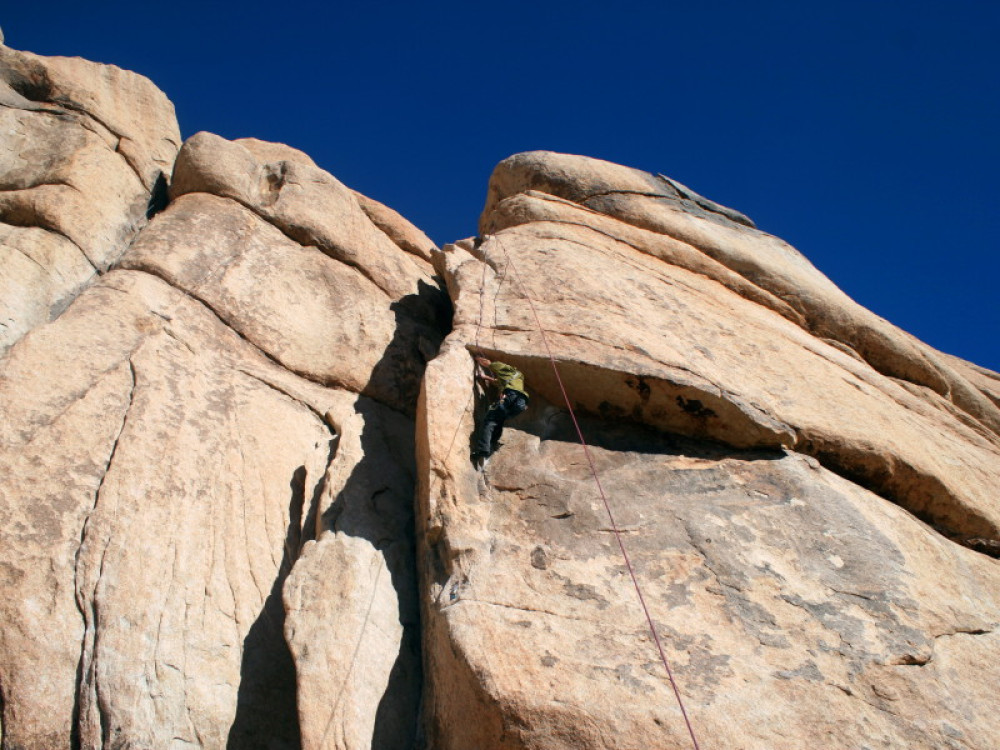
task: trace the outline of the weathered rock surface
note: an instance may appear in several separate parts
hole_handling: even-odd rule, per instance
[[[514,257],[528,292],[546,308],[554,351],[569,364],[568,377],[586,381],[574,393],[588,409],[597,410],[603,401],[650,424],[700,433],[740,447],[785,445],[815,456],[834,469],[895,499],[956,537],[1000,537],[1000,506],[993,490],[1000,475],[1000,410],[988,393],[969,380],[970,369],[931,349],[850,301],[793,248],[768,235],[720,217],[712,221],[665,203],[660,232],[635,227],[630,214],[592,210],[534,191],[507,196],[494,185],[481,223],[485,232],[506,226],[501,241],[483,246],[498,269],[505,263],[504,249]],[[486,310],[490,324],[504,328],[494,338],[502,351],[540,351],[535,325],[514,284],[508,284]],[[547,161],[536,153],[514,157],[498,166],[494,181],[504,186],[519,169],[547,174]],[[576,163],[584,186],[606,162],[553,154],[552,159],[564,175]],[[621,167],[608,164],[609,178],[592,188],[642,201],[650,197],[612,188]],[[878,355],[859,346],[857,336],[865,329],[885,345]],[[706,236],[723,229],[730,235],[725,254],[716,253]],[[676,398],[700,400],[713,416],[674,404]],[[592,367],[613,372],[608,383],[588,371]],[[465,285],[478,290],[480,278],[473,269]],[[933,368],[937,382],[928,384],[926,365]],[[943,436],[931,446],[925,436],[941,432]],[[640,377],[649,390],[624,381]],[[534,184],[542,179],[527,176],[521,182]],[[673,231],[678,223],[695,230]],[[795,362],[794,380],[787,363]]]
[[[41,57],[0,46],[0,131],[4,136],[0,153],[0,354],[33,327],[58,315],[97,274],[105,272],[121,255],[152,212],[166,201],[166,180],[181,140],[172,104],[147,78],[120,69],[75,58]]]
[[[362,211],[354,194],[288,146],[251,141],[233,143],[202,133],[180,157],[175,201],[146,227],[110,273],[79,296],[55,322],[37,328],[9,351],[0,380],[0,406],[6,415],[0,447],[9,475],[0,487],[0,545],[7,596],[0,612],[0,683],[5,747],[100,746],[307,747],[411,747],[416,733],[421,674],[412,524],[414,430],[412,418],[425,356],[434,356],[442,334],[439,312],[444,298],[427,262],[392,242]],[[226,160],[234,157],[259,174],[286,174],[287,182],[269,186],[265,201],[227,181]],[[185,152],[198,148],[214,172],[205,180]],[[298,178],[309,183],[305,195],[296,197]]]
[[[0,414],[0,744],[5,749],[65,747],[350,748],[466,750],[683,748],[692,746],[546,355],[555,357],[703,748],[997,748],[995,670],[1000,634],[1000,375],[929,348],[851,301],[792,247],[756,229],[751,220],[667,178],[583,157],[531,151],[501,162],[490,181],[481,235],[441,250],[396,211],[347,187],[290,145],[197,133],[181,147],[172,106],[149,81],[111,66],[0,49],[0,248]],[[502,449],[481,475],[468,462],[469,439],[485,398],[474,387],[469,344],[523,368],[533,395],[530,410],[508,426]]]
[[[753,228],[749,221],[661,178],[582,157],[533,153],[511,157],[495,170],[481,224],[486,241],[449,246],[436,260],[455,303],[454,331],[425,375],[418,426],[419,530],[430,731],[434,747],[559,748],[691,747],[690,741],[560,394],[545,352],[551,349],[575,408],[582,413],[593,456],[702,745],[737,748],[996,747],[992,723],[1000,704],[986,685],[1000,636],[1000,564],[961,545],[998,539],[1000,466],[994,374],[934,351],[854,305],[792,248]],[[472,364],[465,345],[474,344],[524,370],[534,397],[530,411],[507,428],[505,444],[482,476],[473,471],[466,456],[473,424]]]

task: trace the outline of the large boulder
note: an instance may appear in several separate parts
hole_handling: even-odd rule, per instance
[[[85,286],[107,270],[121,255],[152,213],[166,202],[166,181],[181,141],[172,103],[147,79],[129,71],[76,58],[43,57],[0,46],[0,126],[4,135],[0,162],[0,354],[34,326],[56,317]]]
[[[429,729],[435,748],[689,748],[687,731],[617,544],[616,524],[697,734],[705,747],[992,747],[991,718],[1000,708],[986,672],[1000,642],[1000,563],[981,552],[1000,540],[1000,437],[997,432],[996,375],[936,352],[856,306],[792,248],[752,227],[752,222],[667,180],[591,159],[536,152],[507,159],[495,171],[481,225],[484,239],[448,246],[435,258],[455,304],[454,330],[425,374],[418,425],[419,528]],[[524,370],[533,399],[528,412],[508,425],[500,451],[480,474],[470,464],[467,446],[483,398],[475,396],[469,345]],[[563,400],[563,386],[576,412],[615,520],[608,517]]]
[[[421,677],[413,537],[413,416],[424,360],[434,355],[443,333],[438,316],[448,304],[428,262],[392,241],[362,210],[355,195],[292,148],[257,141],[231,142],[203,133],[180,153],[174,201],[143,230],[113,270],[84,292],[52,323],[41,326],[12,346],[0,375],[0,454],[9,474],[0,487],[0,554],[7,595],[0,609],[0,679],[5,747],[168,746],[179,743],[208,747],[409,747],[416,736]],[[288,177],[264,196],[243,190],[244,171]],[[242,160],[240,169],[224,172],[233,159]],[[311,187],[301,196],[299,177]]]

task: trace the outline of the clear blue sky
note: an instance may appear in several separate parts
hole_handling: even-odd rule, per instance
[[[350,186],[393,206],[441,244],[474,234],[490,170],[501,159],[520,150],[545,149],[594,156],[672,176],[707,196],[749,214],[761,228],[790,241],[856,300],[930,344],[993,369],[1000,369],[1000,313],[995,286],[1000,273],[1000,4],[989,0],[793,2],[520,2],[240,2],[69,2],[7,3],[0,20],[9,46],[44,54],[78,55],[138,71],[152,78],[174,101],[184,136],[205,129],[230,138],[252,136],[296,145]]]

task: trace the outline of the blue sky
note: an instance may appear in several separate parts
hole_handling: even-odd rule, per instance
[[[761,228],[790,241],[857,301],[943,351],[1000,371],[1000,308],[994,286],[1000,274],[1000,91],[1000,3],[982,1],[694,2],[400,2],[138,3],[131,2],[9,4],[0,18],[8,46],[44,54],[78,55],[138,71],[152,78],[174,101],[184,136],[206,129],[229,138],[253,136],[300,147],[345,183],[394,207],[441,244],[474,234],[492,166],[511,153],[538,148],[589,155],[669,175],[711,198],[749,214]]]

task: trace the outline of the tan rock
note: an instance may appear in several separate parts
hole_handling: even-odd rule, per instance
[[[303,748],[413,747],[418,728],[421,675],[420,632],[413,548],[413,421],[361,396],[349,410],[340,409],[327,415],[336,428],[338,440],[319,495],[315,517],[317,540],[307,542],[284,587],[285,633],[296,667],[298,712]]]
[[[434,251],[438,250],[437,246],[418,228],[412,224],[397,212],[385,205],[356,191],[352,191],[359,205],[371,221],[381,230],[399,247],[409,253],[425,260],[430,264]]]
[[[911,357],[888,373],[855,353],[850,339],[832,337],[835,324],[815,330],[780,308],[719,274],[686,261],[678,267],[671,256],[644,257],[651,243],[637,242],[632,229],[625,230],[621,239],[603,217],[592,228],[580,210],[567,222],[565,208],[555,217],[546,201],[534,200],[532,206],[501,214],[500,226],[513,216],[517,222],[484,247],[496,269],[504,268],[510,252],[522,281],[544,312],[542,324],[552,332],[552,347],[571,366],[566,377],[581,381],[576,398],[593,411],[612,408],[654,425],[720,439],[737,446],[785,444],[822,459],[828,465],[901,502],[913,512],[959,537],[1000,537],[1000,509],[990,489],[1000,478],[997,406],[943,356],[880,320],[879,340],[896,346],[894,358],[908,347]],[[495,302],[486,308],[486,324],[498,329],[486,344],[512,354],[543,350],[516,278],[496,293],[496,281],[484,294]],[[758,231],[730,223],[726,231],[741,234],[748,258],[752,247],[772,246],[770,265],[794,271],[809,291],[803,298],[846,297],[788,245],[781,251],[773,237],[759,242]],[[947,398],[917,380],[900,382],[900,371],[917,372],[930,362],[939,382],[955,386]],[[464,318],[471,325],[482,275],[479,266],[469,268],[463,282],[471,294]],[[846,314],[834,309],[824,318],[847,320],[857,311],[875,317],[847,299]],[[760,272],[754,278],[757,289],[773,290],[772,277]],[[555,386],[543,368],[538,387],[554,397]],[[679,406],[697,400],[715,415]],[[769,440],[756,435],[747,421],[773,433]],[[796,380],[790,384],[786,362],[795,362]],[[628,374],[629,378],[586,371],[590,368]],[[724,225],[687,216],[714,230]],[[942,439],[929,446],[927,434],[940,434]],[[735,239],[728,246],[733,257],[741,246]],[[740,320],[738,339],[731,321]],[[452,266],[462,266],[461,253]],[[754,257],[769,257],[764,249]]]
[[[336,260],[354,267],[392,298],[417,293],[420,282],[429,283],[426,264],[421,264],[411,255],[404,253],[368,219],[350,190],[328,173],[299,161],[262,162],[243,146],[204,132],[188,138],[178,156],[170,193],[175,198],[194,192],[207,192],[237,201],[276,226],[299,244],[316,247]]]
[[[12,473],[0,486],[0,560],[10,596],[0,610],[0,657],[4,742],[27,747],[116,744],[155,747],[181,742],[202,746],[411,747],[416,735],[421,673],[412,534],[413,411],[424,358],[433,355],[441,335],[436,317],[440,293],[409,256],[366,219],[350,192],[342,189],[360,226],[348,251],[363,259],[384,249],[409,272],[411,293],[394,298],[355,267],[298,242],[244,204],[200,191],[182,195],[145,229],[116,269],[79,296],[60,317],[17,342],[3,362],[0,403],[7,418],[0,441],[0,460]],[[294,157],[278,144],[253,143],[253,153]],[[298,222],[295,202],[284,203],[279,216],[291,224]],[[386,278],[384,287],[402,286],[405,279]]]
[[[0,289],[15,291],[0,298],[1,353],[37,324],[53,318],[98,273],[104,272],[115,262],[145,222],[152,205],[166,198],[164,171],[168,171],[181,141],[172,105],[148,79],[117,68],[71,58],[46,58],[2,47],[0,57],[0,128],[4,145],[0,152],[0,220],[5,226],[0,254]]]
[[[240,138],[233,141],[247,149],[259,162],[269,162],[292,161],[311,167],[317,166],[313,160],[305,153],[286,144],[264,141],[254,138]]]
[[[883,322],[873,327],[890,362],[857,345],[865,316],[794,250],[718,209],[657,187],[657,178],[578,157],[532,154],[497,168],[481,226],[496,236],[446,247],[434,260],[455,303],[454,330],[426,372],[418,416],[418,529],[430,741],[440,748],[617,748],[692,746],[647,626],[546,356],[550,350],[591,443],[590,450],[702,746],[790,748],[807,747],[992,747],[990,721],[1000,704],[979,682],[997,644],[1000,568],[995,560],[954,543],[913,516],[929,519],[959,542],[1000,538],[1000,509],[991,490],[1000,484],[1000,442],[992,420],[996,375],[937,353]],[[476,411],[469,344],[526,372],[533,405],[506,430],[503,446],[481,475],[472,470],[467,451]],[[698,229],[700,237],[664,229],[684,224]],[[630,211],[638,205],[657,221],[638,221]],[[705,237],[715,237],[725,252],[708,252]]]
[[[178,739],[205,747],[264,742],[274,746],[299,746],[300,726],[311,731],[342,680],[363,678],[363,688],[334,723],[331,737],[414,733],[419,671],[409,535],[412,470],[374,454],[369,441],[413,452],[407,419],[361,396],[314,385],[270,363],[200,303],[148,274],[117,270],[82,295],[56,322],[35,331],[10,351],[0,386],[0,401],[7,416],[0,446],[10,477],[0,490],[5,598],[0,656],[4,679],[5,742],[24,747],[64,746],[75,731],[85,747],[121,742],[154,748]],[[290,619],[289,642],[315,656],[344,650],[343,643],[378,643],[358,658],[317,674],[297,674],[283,636],[282,586],[304,541],[318,534],[312,550],[351,549],[346,569],[316,568],[308,554],[301,562],[307,586],[320,582],[339,595],[384,615],[348,621],[336,598],[299,597]],[[384,578],[373,592],[350,572],[377,556]],[[409,706],[409,716],[381,716],[377,684],[394,699],[392,707]],[[300,642],[294,633],[321,629],[336,621],[336,639]],[[308,734],[300,739],[309,747],[335,747]],[[301,694],[316,701],[296,704],[296,680]]]
[[[501,162],[492,178],[480,231],[491,236],[438,249],[397,212],[348,188],[289,145],[197,134],[184,145],[173,170],[172,203],[147,226],[145,213],[179,141],[170,103],[142,77],[87,61],[32,56],[0,47],[0,107],[5,147],[0,158],[0,404],[0,743],[5,747],[236,747],[504,749],[689,747],[689,738],[549,363],[556,359],[681,693],[703,748],[992,748],[998,702],[991,672],[1000,639],[1000,563],[986,555],[1000,546],[1000,375],[935,351],[854,304],[793,248],[670,178],[582,157],[531,151]],[[531,410],[508,426],[503,447],[481,474],[468,463],[469,439],[486,399],[474,387],[468,344],[524,369],[532,396]],[[438,279],[447,280],[455,328],[438,353],[444,322]]]
[[[498,165],[491,179],[486,208],[480,221],[481,235],[511,226],[510,214],[501,204],[531,189],[562,197],[632,225],[647,229],[692,247],[793,307],[813,335],[839,342],[839,346],[857,354],[883,375],[909,381],[945,397],[994,432],[1000,432],[1000,409],[947,364],[947,358],[853,302],[794,248],[777,238],[752,228],[745,217],[704,199],[690,200],[684,197],[686,188],[671,180],[595,159],[545,152],[530,152],[511,157]],[[533,219],[522,212],[521,221]]]
[[[704,443],[637,435],[634,429],[599,420],[584,420],[584,430],[597,444],[591,450],[701,746],[792,748],[811,746],[854,748],[865,742],[889,747],[946,748],[950,737],[962,736],[970,747],[991,747],[990,717],[997,708],[997,697],[981,687],[982,667],[996,648],[999,570],[995,562],[943,540],[897,507],[792,453],[738,451]],[[429,517],[437,520],[421,558],[428,584],[425,616],[432,740],[436,747],[557,748],[691,747],[687,732],[586,466],[565,414],[536,397],[531,416],[505,433],[505,444],[480,481],[465,466],[464,449],[451,463],[452,477],[431,456]]]
[[[282,711],[294,715],[294,672],[286,650],[282,661],[280,582],[296,552],[301,505],[321,476],[331,432],[312,411],[253,377],[254,353],[201,306],[149,276],[115,273],[81,297],[59,320],[22,341],[9,355],[0,393],[6,415],[2,449],[12,480],[3,487],[4,569],[8,578],[2,645],[5,699],[5,742],[18,747],[66,746],[75,731],[84,747],[122,741],[160,747],[175,737],[213,746],[224,745],[228,731],[254,726],[258,710],[279,725]],[[279,695],[253,694],[254,679],[279,690]],[[255,677],[241,681],[241,670],[253,671]]]
[[[94,277],[95,270],[75,245],[64,237],[37,227],[18,227],[0,223],[0,256],[3,260],[0,272],[0,309],[4,318],[0,322],[0,351],[4,351],[29,331],[34,325],[57,315]]]
[[[303,247],[235,201],[197,193],[182,196],[149,227],[122,262],[123,267],[154,272],[201,300],[257,347],[290,369],[314,380],[361,392],[367,385],[372,373],[394,336],[394,318],[385,294],[354,268],[338,262],[313,247]],[[402,394],[386,393],[397,404]]]
[[[145,77],[112,65],[101,64],[75,57],[45,57],[4,47],[0,52],[5,82],[24,97],[42,106],[43,110],[64,116],[82,115],[81,124],[113,140],[117,151],[139,177],[148,191],[152,191],[161,174],[169,173],[181,142],[173,105],[162,92]]]
[[[412,415],[425,359],[435,352],[441,337],[438,320],[442,301],[430,266],[402,251],[365,217],[352,193],[325,172],[291,161],[260,163],[247,149],[209,134],[199,134],[185,144],[175,176],[176,201],[138,239],[121,266],[154,272],[203,301],[245,337],[284,366],[312,380],[369,395]],[[278,173],[288,169],[289,186],[277,191],[281,198],[268,205],[245,176]],[[301,192],[291,174],[309,168],[310,190]],[[192,164],[204,164],[213,171],[206,177]],[[204,184],[195,191],[191,181],[204,177]]]

